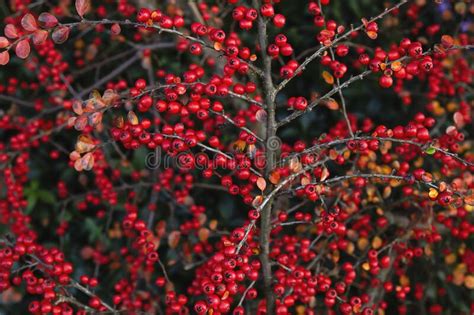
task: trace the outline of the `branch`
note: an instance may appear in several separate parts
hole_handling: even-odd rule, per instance
[[[356,32],[364,28],[364,23],[355,28],[352,28],[341,36],[337,38],[328,46],[323,46],[320,48],[309,57],[305,59],[305,60],[295,71],[293,76],[289,78],[284,80],[277,86],[276,91],[278,92],[282,90],[289,82],[305,69],[307,65],[315,59],[321,56],[325,52],[339,42],[347,38],[354,32]],[[389,9],[385,9],[385,10],[375,17],[368,21],[368,23],[374,22],[382,18],[386,15],[402,6],[404,4],[408,2],[408,0],[402,0],[396,5]]]

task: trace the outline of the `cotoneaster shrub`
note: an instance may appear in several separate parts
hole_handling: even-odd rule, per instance
[[[474,159],[472,117],[474,99],[473,64],[474,3],[466,0],[338,1],[239,0],[193,1],[45,1],[13,0],[2,3],[3,34],[0,38],[0,286],[1,310],[7,314],[467,314],[474,312],[473,189]]]

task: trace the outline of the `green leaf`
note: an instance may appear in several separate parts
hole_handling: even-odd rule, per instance
[[[426,149],[425,152],[429,155],[433,155],[436,151],[437,150],[433,147],[430,147]]]

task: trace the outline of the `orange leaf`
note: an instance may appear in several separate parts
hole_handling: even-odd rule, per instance
[[[222,50],[222,44],[218,42],[214,42],[214,45],[213,46],[216,51],[218,51]]]
[[[452,47],[454,44],[454,40],[452,36],[448,35],[443,35],[441,38],[441,42],[443,46],[443,47],[447,48],[447,49]]]
[[[325,104],[328,109],[333,110],[338,110],[339,108],[339,106],[338,102],[333,99],[329,99]]]
[[[238,140],[233,143],[233,149],[238,152],[244,152],[246,146],[246,142],[242,140]]]
[[[326,83],[331,85],[334,84],[334,77],[327,71],[323,71],[322,76],[324,80]]]
[[[369,38],[374,40],[375,39],[378,37],[378,33],[374,31],[367,31],[366,33]]]
[[[259,177],[257,180],[257,187],[262,191],[264,191],[266,187],[266,182],[264,178],[263,177]]]
[[[278,171],[274,171],[270,174],[269,179],[269,180],[272,184],[276,185],[280,182],[281,176],[279,172]]]

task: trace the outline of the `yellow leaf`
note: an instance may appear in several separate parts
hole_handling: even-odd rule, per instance
[[[127,115],[127,118],[130,124],[133,125],[138,125],[139,122],[138,119],[137,115],[132,111],[129,111]]]
[[[391,65],[391,69],[395,72],[396,72],[400,71],[403,67],[402,63],[399,61],[394,61]]]

